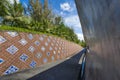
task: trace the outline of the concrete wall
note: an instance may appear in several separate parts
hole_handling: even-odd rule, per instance
[[[26,69],[31,68],[38,67],[42,65],[47,63],[56,61],[67,57],[73,55],[82,49],[83,48],[74,43],[56,37],[44,35],[33,34],[25,33],[21,33],[13,32],[7,31],[9,32],[0,32],[0,75],[5,75],[9,74]]]
[[[90,53],[87,54],[86,71],[85,69],[86,74],[85,76],[85,80],[120,80],[120,0],[75,0],[76,2],[77,7],[80,18],[85,39],[87,43],[90,47]]]

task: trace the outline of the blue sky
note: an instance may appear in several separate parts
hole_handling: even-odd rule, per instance
[[[78,36],[79,39],[83,40],[83,36],[81,26],[77,12],[76,7],[74,0],[49,0],[49,4],[55,14],[62,16],[65,24],[66,25],[73,28],[75,32]],[[27,4],[28,0],[17,0],[18,2],[21,1],[24,5]],[[10,0],[11,2],[14,0]]]

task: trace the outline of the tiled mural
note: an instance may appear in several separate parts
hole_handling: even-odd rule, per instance
[[[10,74],[15,72],[20,71],[24,69],[32,68],[41,66],[43,64],[54,61],[64,58],[65,58],[75,53],[76,52],[80,51],[82,48],[78,45],[74,43],[61,39],[56,37],[43,35],[33,34],[26,33],[8,32],[0,32],[0,75],[5,75]]]

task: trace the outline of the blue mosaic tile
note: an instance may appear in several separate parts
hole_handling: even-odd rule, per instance
[[[14,54],[18,51],[18,48],[13,45],[12,45],[6,49],[6,51],[13,55]]]
[[[50,52],[45,53],[48,55],[46,56],[50,56]]]
[[[35,67],[37,63],[34,61],[33,60],[30,64],[30,67],[34,68]]]
[[[0,63],[1,65],[4,61],[1,57],[0,59]]]
[[[24,62],[28,59],[28,56],[26,54],[22,54],[19,59]]]
[[[35,45],[39,46],[40,44],[40,42],[38,41],[33,42],[35,43]]]
[[[33,35],[31,34],[29,34],[28,37],[31,41],[33,39]]]
[[[17,66],[12,65],[3,73],[6,74],[10,74],[18,71],[20,69],[16,67]]]

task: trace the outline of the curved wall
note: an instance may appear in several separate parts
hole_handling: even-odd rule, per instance
[[[64,58],[65,58],[74,54],[81,50],[83,48],[78,45],[74,43],[56,37],[43,35],[33,34],[26,33],[8,32],[0,32],[0,75],[5,75],[9,74],[26,69],[31,68],[38,67],[44,64],[54,61]]]
[[[86,71],[85,76],[85,80],[120,80],[120,0],[75,0],[76,2],[77,7],[80,18],[80,19],[82,26],[85,39],[90,48],[90,53],[87,54]]]

